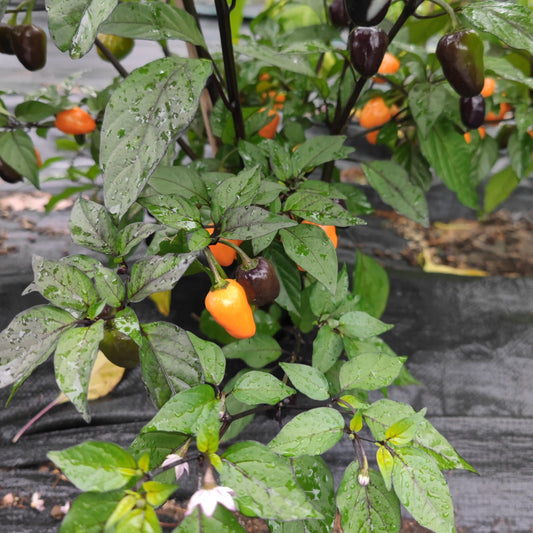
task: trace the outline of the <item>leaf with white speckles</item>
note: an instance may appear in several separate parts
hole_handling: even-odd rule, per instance
[[[154,61],[135,70],[124,80],[113,94],[106,109],[102,126],[100,152],[101,163],[104,170],[104,195],[106,207],[113,216],[121,218],[138,197],[153,172],[165,154],[169,145],[173,144],[193,120],[198,106],[201,93],[212,70],[212,64],[205,60],[181,58],[173,56]]]

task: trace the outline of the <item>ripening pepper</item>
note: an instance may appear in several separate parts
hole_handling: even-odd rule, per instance
[[[358,26],[374,26],[380,23],[385,17],[391,2],[390,0],[345,0],[347,11],[352,21]]]
[[[245,291],[249,302],[257,306],[263,306],[272,303],[278,296],[280,292],[280,283],[272,263],[264,257],[258,257],[248,266],[242,264],[236,269],[235,278]]]
[[[377,73],[383,59],[389,43],[387,33],[378,27],[358,27],[349,35],[349,46],[351,62],[354,67],[363,77],[368,78],[373,76]]]
[[[14,52],[21,64],[27,69],[31,71],[35,71],[44,67],[46,63],[47,39],[46,34],[43,29],[33,24],[21,24],[13,27],[11,33],[11,41]]]
[[[479,94],[471,97],[462,97],[460,100],[460,111],[463,124],[470,129],[477,129],[485,122],[485,98]]]
[[[484,72],[483,43],[477,33],[468,29],[448,34],[442,37],[437,45],[436,52],[437,57],[442,67],[444,75],[449,83],[460,96],[467,97],[471,97],[480,94],[483,88],[484,82]]]

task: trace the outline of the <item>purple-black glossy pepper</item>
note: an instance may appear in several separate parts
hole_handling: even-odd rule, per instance
[[[373,76],[377,73],[389,44],[387,33],[378,27],[358,27],[349,35],[349,48],[351,61],[353,66],[363,77],[368,78]]]
[[[5,23],[0,23],[0,53],[12,55],[16,54],[15,53],[11,41],[11,35],[13,26]]]
[[[276,299],[280,292],[280,283],[272,263],[263,257],[256,258],[257,263],[255,267],[247,269],[241,264],[236,270],[235,278],[245,291],[249,302],[257,306],[262,306],[270,304]]]
[[[485,98],[479,94],[471,97],[462,97],[460,100],[460,111],[463,124],[470,129],[477,129],[484,123],[485,117]]]
[[[16,183],[22,181],[23,179],[22,175],[0,158],[0,178],[9,183]]]
[[[385,17],[390,6],[391,0],[346,0],[346,9],[352,21],[358,26],[374,26],[380,23]]]
[[[350,24],[350,19],[346,10],[345,4],[345,0],[333,0],[329,7],[329,13],[330,19],[333,25],[339,28],[348,27]]]
[[[31,71],[39,70],[45,66],[47,57],[46,53],[47,49],[47,39],[46,34],[43,29],[33,24],[21,24],[13,27],[11,34],[11,41],[13,49],[20,63],[27,69]]]

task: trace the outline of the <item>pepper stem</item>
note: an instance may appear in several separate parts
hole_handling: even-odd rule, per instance
[[[432,2],[442,8],[449,16],[451,20],[452,25],[452,29],[454,30],[458,27],[459,23],[459,22],[458,18],[453,8],[444,0],[429,0]]]
[[[217,261],[214,255],[209,248],[205,248],[204,253],[210,269],[213,276],[213,289],[219,289],[224,287],[228,284],[225,278],[225,273],[220,265]]]
[[[32,24],[32,14],[35,4],[35,0],[29,0],[27,3],[26,14],[23,20],[22,24],[24,25],[28,25]]]
[[[258,260],[250,258],[240,247],[230,240],[224,238],[220,238],[219,241],[225,245],[230,247],[234,249],[238,253],[240,258],[242,262],[242,266],[244,270],[250,270],[254,268],[258,265]]]

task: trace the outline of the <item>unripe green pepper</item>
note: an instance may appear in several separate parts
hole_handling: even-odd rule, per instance
[[[470,129],[477,129],[484,123],[485,117],[485,102],[484,97],[479,94],[471,97],[462,97],[460,100],[460,111],[463,124]]]
[[[113,55],[116,59],[120,60],[126,57],[132,50],[134,45],[134,39],[113,35],[100,33],[96,36],[100,41]],[[98,47],[97,51],[98,55],[104,60],[109,61],[109,60],[102,51]]]
[[[385,31],[376,27],[358,27],[349,35],[349,47],[351,62],[355,69],[365,78],[369,78],[375,75],[378,71],[389,43],[388,37]]]
[[[442,37],[437,45],[436,52],[437,57],[442,67],[444,75],[449,83],[460,96],[467,97],[471,97],[480,94],[484,83],[484,72],[483,43],[479,36],[472,30],[467,29],[449,34]]]
[[[390,0],[345,0],[347,11],[352,21],[358,26],[374,26],[380,23],[385,17],[391,2]]]
[[[11,35],[13,26],[5,23],[0,23],[0,53],[12,55],[16,54],[15,53],[11,41]]]
[[[13,27],[11,35],[11,42],[15,53],[21,64],[27,69],[31,71],[39,70],[45,66],[46,62],[47,36],[43,29],[33,24],[21,24]]]

